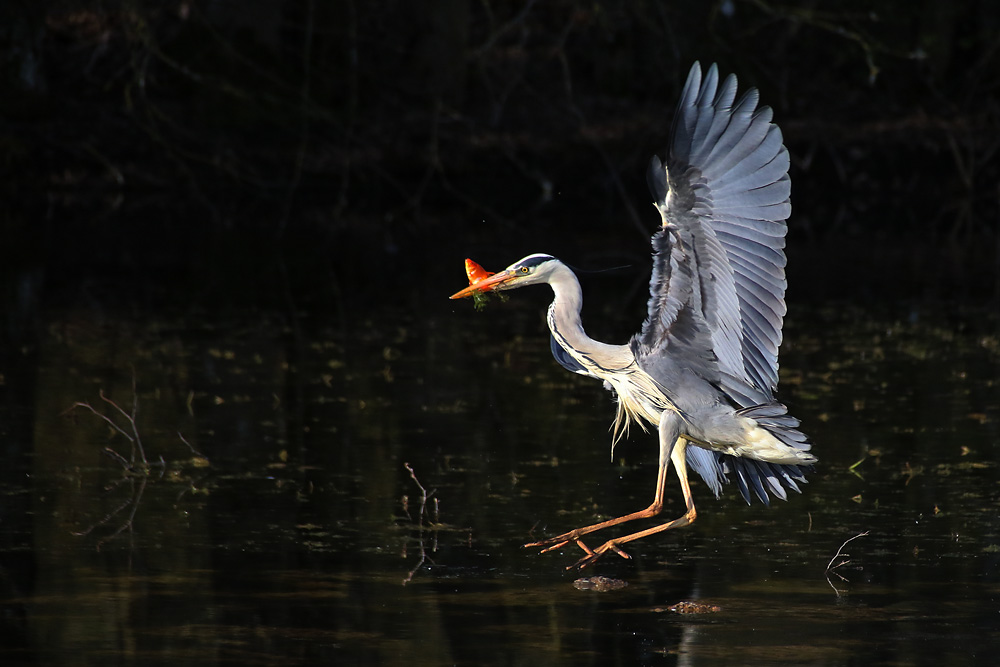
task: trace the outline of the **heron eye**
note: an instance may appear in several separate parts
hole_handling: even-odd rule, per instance
[[[521,272],[525,274],[529,273],[530,269],[529,268],[525,266],[526,267],[521,267]]]

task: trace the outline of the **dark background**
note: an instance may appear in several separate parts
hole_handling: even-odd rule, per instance
[[[761,90],[762,102],[773,107],[792,157],[793,207],[789,240],[790,299],[990,300],[1000,294],[998,259],[1000,108],[1000,4],[986,1],[772,2],[759,0],[595,2],[281,0],[168,2],[67,0],[60,2],[6,2],[0,13],[3,265],[8,300],[85,303],[183,298],[208,304],[282,299],[304,285],[325,306],[348,314],[373,299],[405,298],[411,285],[428,283],[448,294],[463,283],[461,259],[471,255],[492,271],[530,252],[548,251],[584,269],[630,266],[638,274],[648,270],[648,234],[658,221],[645,186],[643,169],[652,153],[664,153],[675,102],[692,61],[713,62]]]
[[[275,663],[360,655],[356,662],[481,664],[484,646],[510,664],[664,662],[693,640],[696,660],[909,664],[996,653],[997,521],[1000,178],[1000,2],[707,1],[249,0],[0,2],[0,527],[0,654],[47,664],[100,655],[101,661]],[[584,324],[595,339],[624,343],[645,317],[651,232],[659,222],[644,181],[649,156],[664,153],[679,89],[695,59],[735,74],[773,108],[791,154],[793,212],[788,237],[789,303],[780,395],[816,443],[821,462],[802,495],[765,509],[745,506],[732,487],[718,503],[696,488],[701,517],[690,530],[634,543],[635,561],[605,558],[598,572],[631,579],[624,598],[574,597],[571,550],[539,556],[518,546],[537,537],[644,507],[654,487],[655,440],[636,432],[607,460],[612,403],[600,384],[569,374],[549,358],[544,289],[523,290],[481,312],[445,298],[465,284],[465,256],[493,271],[531,252],[550,252],[583,271]],[[101,453],[107,445],[126,455],[130,445],[76,403],[85,401],[119,419],[101,395],[134,407],[153,467],[138,475]],[[648,609],[690,597],[725,600],[723,621],[668,621]],[[824,580],[824,568],[846,539],[871,531],[850,545],[849,583]],[[443,526],[428,526],[417,510],[417,479],[440,500]],[[136,528],[112,537],[124,519],[130,501]],[[831,586],[854,589],[845,602]]]

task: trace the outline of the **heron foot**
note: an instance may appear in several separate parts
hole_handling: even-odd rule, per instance
[[[583,569],[589,566],[595,562],[608,551],[613,551],[626,560],[632,559],[630,555],[619,547],[616,540],[610,540],[594,550],[588,550],[588,554],[572,565],[566,568],[568,570],[575,568]]]
[[[539,553],[545,553],[562,548],[572,541],[584,551],[589,554],[593,553],[589,547],[582,541],[575,530],[555,537],[530,543],[523,545],[524,548],[544,547]]]
[[[565,569],[570,570],[576,568],[583,569],[594,563],[606,552],[613,551],[625,559],[631,559],[630,555],[619,547],[616,540],[610,540],[594,550],[588,547],[574,530],[555,537],[523,545],[525,548],[544,547],[539,553],[546,553],[563,547],[572,542],[586,553],[580,560]]]

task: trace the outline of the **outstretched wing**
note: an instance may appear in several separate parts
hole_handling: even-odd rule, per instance
[[[646,176],[662,217],[662,228],[653,236],[654,259],[648,315],[638,339],[650,354],[670,348],[674,358],[680,349],[692,357],[693,364],[704,369],[705,359],[695,359],[702,351],[715,354],[718,376],[705,378],[718,381],[732,397],[744,396],[743,407],[772,399],[778,376],[778,351],[785,308],[784,240],[790,208],[789,158],[769,107],[757,108],[758,92],[751,88],[736,101],[737,81],[733,74],[720,84],[717,66],[711,65],[703,79],[700,65],[696,62],[688,76],[674,121],[669,159],[665,166],[654,156]]]

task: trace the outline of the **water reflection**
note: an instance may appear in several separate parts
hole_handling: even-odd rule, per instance
[[[636,434],[609,459],[611,404],[600,386],[564,372],[549,358],[543,323],[534,305],[512,302],[479,314],[465,308],[412,324],[402,313],[385,312],[344,332],[342,323],[263,316],[91,321],[56,313],[36,344],[33,389],[3,409],[11,444],[2,480],[3,660],[55,663],[350,661],[359,664],[835,663],[963,663],[1000,648],[998,457],[1000,453],[997,317],[989,312],[893,315],[840,309],[794,309],[783,350],[783,396],[814,437],[822,463],[801,495],[768,508],[744,505],[732,488],[717,502],[696,482],[699,520],[689,528],[633,544],[631,562],[608,556],[591,573],[624,580],[629,586],[606,592],[573,588],[573,549],[542,555],[519,548],[524,541],[648,505],[655,481],[655,440]],[[114,416],[99,394],[131,407],[135,374],[136,426],[152,467],[133,471],[102,452],[109,447],[128,459],[129,441],[93,414],[65,409],[82,400]],[[828,584],[825,567],[846,539],[869,532],[845,547],[850,560]],[[668,608],[684,600],[719,607],[712,614],[677,614]],[[679,493],[670,493],[669,515],[682,513]]]

